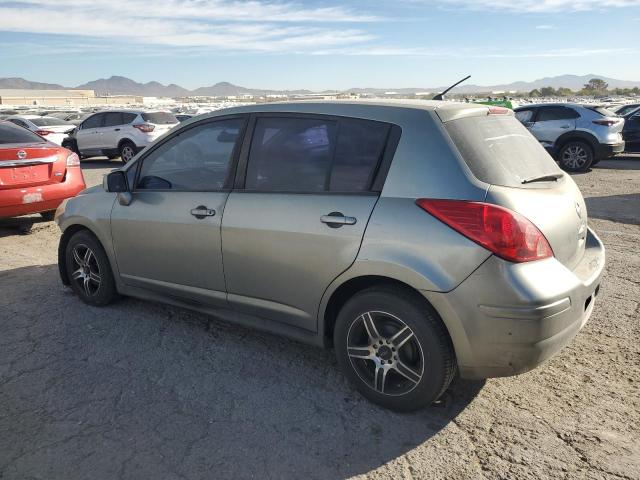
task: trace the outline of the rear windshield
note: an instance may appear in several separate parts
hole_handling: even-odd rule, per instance
[[[15,126],[11,124],[0,122],[0,144],[9,144],[32,143],[44,143],[45,141],[43,138],[22,127]]]
[[[588,109],[598,113],[603,116],[610,117],[614,117],[618,116],[616,113],[604,107],[600,106],[586,106],[584,107]]]
[[[174,115],[168,112],[151,112],[149,113],[142,113],[142,117],[144,121],[151,123],[160,125],[173,124],[178,123],[178,121]]]
[[[526,187],[523,181],[561,172],[555,162],[540,144],[514,116],[490,115],[463,118],[445,123],[445,127],[464,160],[476,178],[490,184],[514,187]]]
[[[69,125],[73,125],[73,124],[64,120],[58,118],[52,117],[40,117],[42,118],[31,119],[30,121],[37,126],[50,126]]]

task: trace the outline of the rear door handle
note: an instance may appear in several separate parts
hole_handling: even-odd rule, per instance
[[[116,128],[115,131],[120,131],[120,128]]]
[[[344,225],[355,225],[358,220],[354,217],[346,216],[339,212],[333,212],[329,214],[321,216],[320,221],[326,224],[332,228],[338,228]]]
[[[203,219],[206,217],[211,216],[215,216],[216,213],[215,210],[207,208],[208,207],[202,205],[197,207],[190,210],[191,215],[192,215],[198,219]]]
[[[572,127],[569,125],[563,125],[559,128],[564,129],[568,129]]]

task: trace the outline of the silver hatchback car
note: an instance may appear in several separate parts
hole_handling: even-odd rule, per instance
[[[176,305],[320,346],[333,346],[344,374],[366,398],[392,409],[408,411],[430,404],[446,390],[457,371],[464,379],[515,375],[534,368],[569,342],[589,319],[599,289],[605,258],[603,244],[587,225],[587,211],[579,189],[508,109],[442,102],[302,102],[233,108],[188,120],[152,144],[129,163],[105,177],[104,185],[88,189],[59,208],[56,219],[63,232],[59,247],[60,278],[90,305],[106,305],[120,294]]]

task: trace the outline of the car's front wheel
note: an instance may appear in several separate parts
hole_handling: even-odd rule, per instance
[[[561,168],[569,172],[583,172],[588,170],[594,161],[594,154],[592,148],[587,143],[579,141],[574,141],[563,145],[559,152],[559,156],[558,157]]]
[[[393,286],[382,286],[368,289],[357,294],[346,303],[339,313],[334,331],[334,344],[339,365],[346,376],[365,398],[384,407],[400,411],[412,411],[429,405],[440,397],[448,387],[456,371],[455,357],[448,333],[434,309],[412,292]]]
[[[65,251],[66,270],[71,287],[75,292],[85,303],[96,306],[103,306],[113,301],[117,296],[114,278],[108,258],[101,245],[94,235],[87,231],[79,231],[72,236],[67,244]]]

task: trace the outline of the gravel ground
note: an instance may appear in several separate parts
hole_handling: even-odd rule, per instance
[[[107,308],[87,307],[59,283],[56,268],[57,227],[51,223],[37,222],[30,235],[18,235],[14,228],[0,228],[0,479],[59,479],[350,478],[640,478],[640,255],[640,156],[604,161],[590,173],[574,176],[587,200],[591,223],[609,249],[606,276],[592,318],[573,343],[540,368],[523,376],[477,382],[456,380],[440,404],[411,415],[388,412],[362,400],[339,373],[331,351],[324,351],[171,307],[126,298]],[[88,184],[95,184],[119,162],[90,161],[83,164]]]

